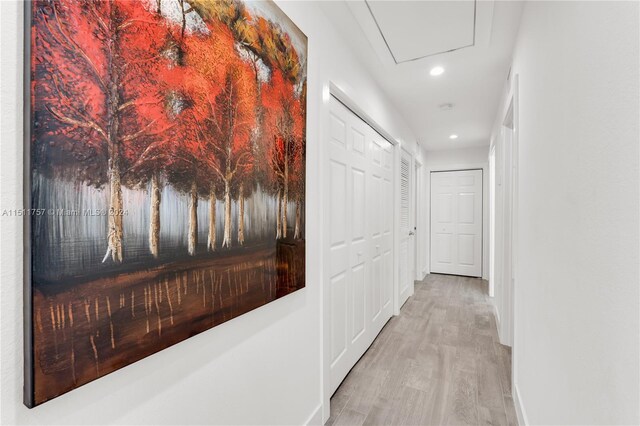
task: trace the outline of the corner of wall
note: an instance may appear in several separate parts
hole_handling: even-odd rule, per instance
[[[428,274],[427,267],[424,267],[421,272],[421,280],[424,280]]]

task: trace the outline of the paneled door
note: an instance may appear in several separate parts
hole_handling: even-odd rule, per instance
[[[325,212],[328,219],[325,251],[328,261],[328,271],[325,275],[330,313],[330,385],[332,394],[356,362],[365,352],[392,314],[393,286],[393,224],[392,145],[332,96],[330,103],[330,119],[326,151]]]
[[[482,170],[466,170],[462,171],[431,172],[431,272],[478,277],[482,275]]]

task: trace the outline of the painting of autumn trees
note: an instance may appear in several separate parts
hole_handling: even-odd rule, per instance
[[[34,0],[31,6],[31,217],[31,271],[32,365],[27,367],[26,405],[34,406],[305,286],[306,37],[272,1],[212,0]]]

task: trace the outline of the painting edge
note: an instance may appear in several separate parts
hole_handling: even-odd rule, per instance
[[[33,252],[32,241],[32,216],[29,212],[33,205],[32,190],[32,175],[33,167],[31,155],[32,136],[34,115],[32,94],[33,74],[32,70],[33,62],[33,17],[35,0],[23,0],[23,44],[22,48],[23,54],[23,86],[22,90],[23,94],[22,104],[23,114],[22,120],[23,132],[22,138],[23,148],[22,176],[23,180],[22,202],[23,216],[23,265],[23,293],[22,297],[23,305],[23,403],[29,410],[69,392],[65,392],[54,397],[37,402],[35,392],[35,373],[34,318]],[[270,0],[284,17],[304,38],[305,69],[309,68],[309,37],[275,0]],[[112,373],[130,366],[146,358],[158,354],[171,347],[182,343],[186,339],[172,344],[161,350],[154,352],[126,365],[86,383],[90,383]],[[307,267],[308,253],[305,235],[304,260],[305,269],[304,280],[304,286],[293,291],[285,296],[298,292],[307,288],[309,272]],[[305,172],[305,187],[304,196],[306,201],[308,188],[306,184],[308,162],[306,141],[308,132],[305,130],[304,136],[305,140],[304,156]],[[309,116],[308,112],[309,100],[305,98],[304,111],[304,122],[307,129],[309,122]],[[225,321],[228,322],[265,306],[265,304],[254,308],[238,316]],[[303,210],[306,221],[308,207],[305,201]],[[218,327],[214,326],[195,334],[201,334]],[[308,77],[305,72],[304,86],[308,86]],[[269,303],[277,302],[278,298]]]
[[[23,368],[24,372],[23,391],[23,402],[26,407],[31,408],[35,407],[34,388],[33,330],[33,306],[31,274],[32,270],[31,253],[31,215],[23,215],[23,344]],[[26,211],[31,208],[31,129],[32,125],[31,100],[31,89],[32,79],[31,73],[32,49],[31,40],[32,0],[26,0],[24,4],[23,14],[24,12],[23,23],[24,27],[23,50],[24,59],[23,64],[23,189],[23,207]]]

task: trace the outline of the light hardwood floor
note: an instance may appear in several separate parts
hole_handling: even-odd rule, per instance
[[[486,291],[487,281],[471,278],[441,275],[429,275],[421,282],[416,282],[415,293],[404,305],[399,316],[391,319],[364,355],[347,376],[331,399],[331,416],[326,425],[478,425],[516,425],[517,421],[511,396],[510,361],[510,348],[500,345],[491,303]]]

